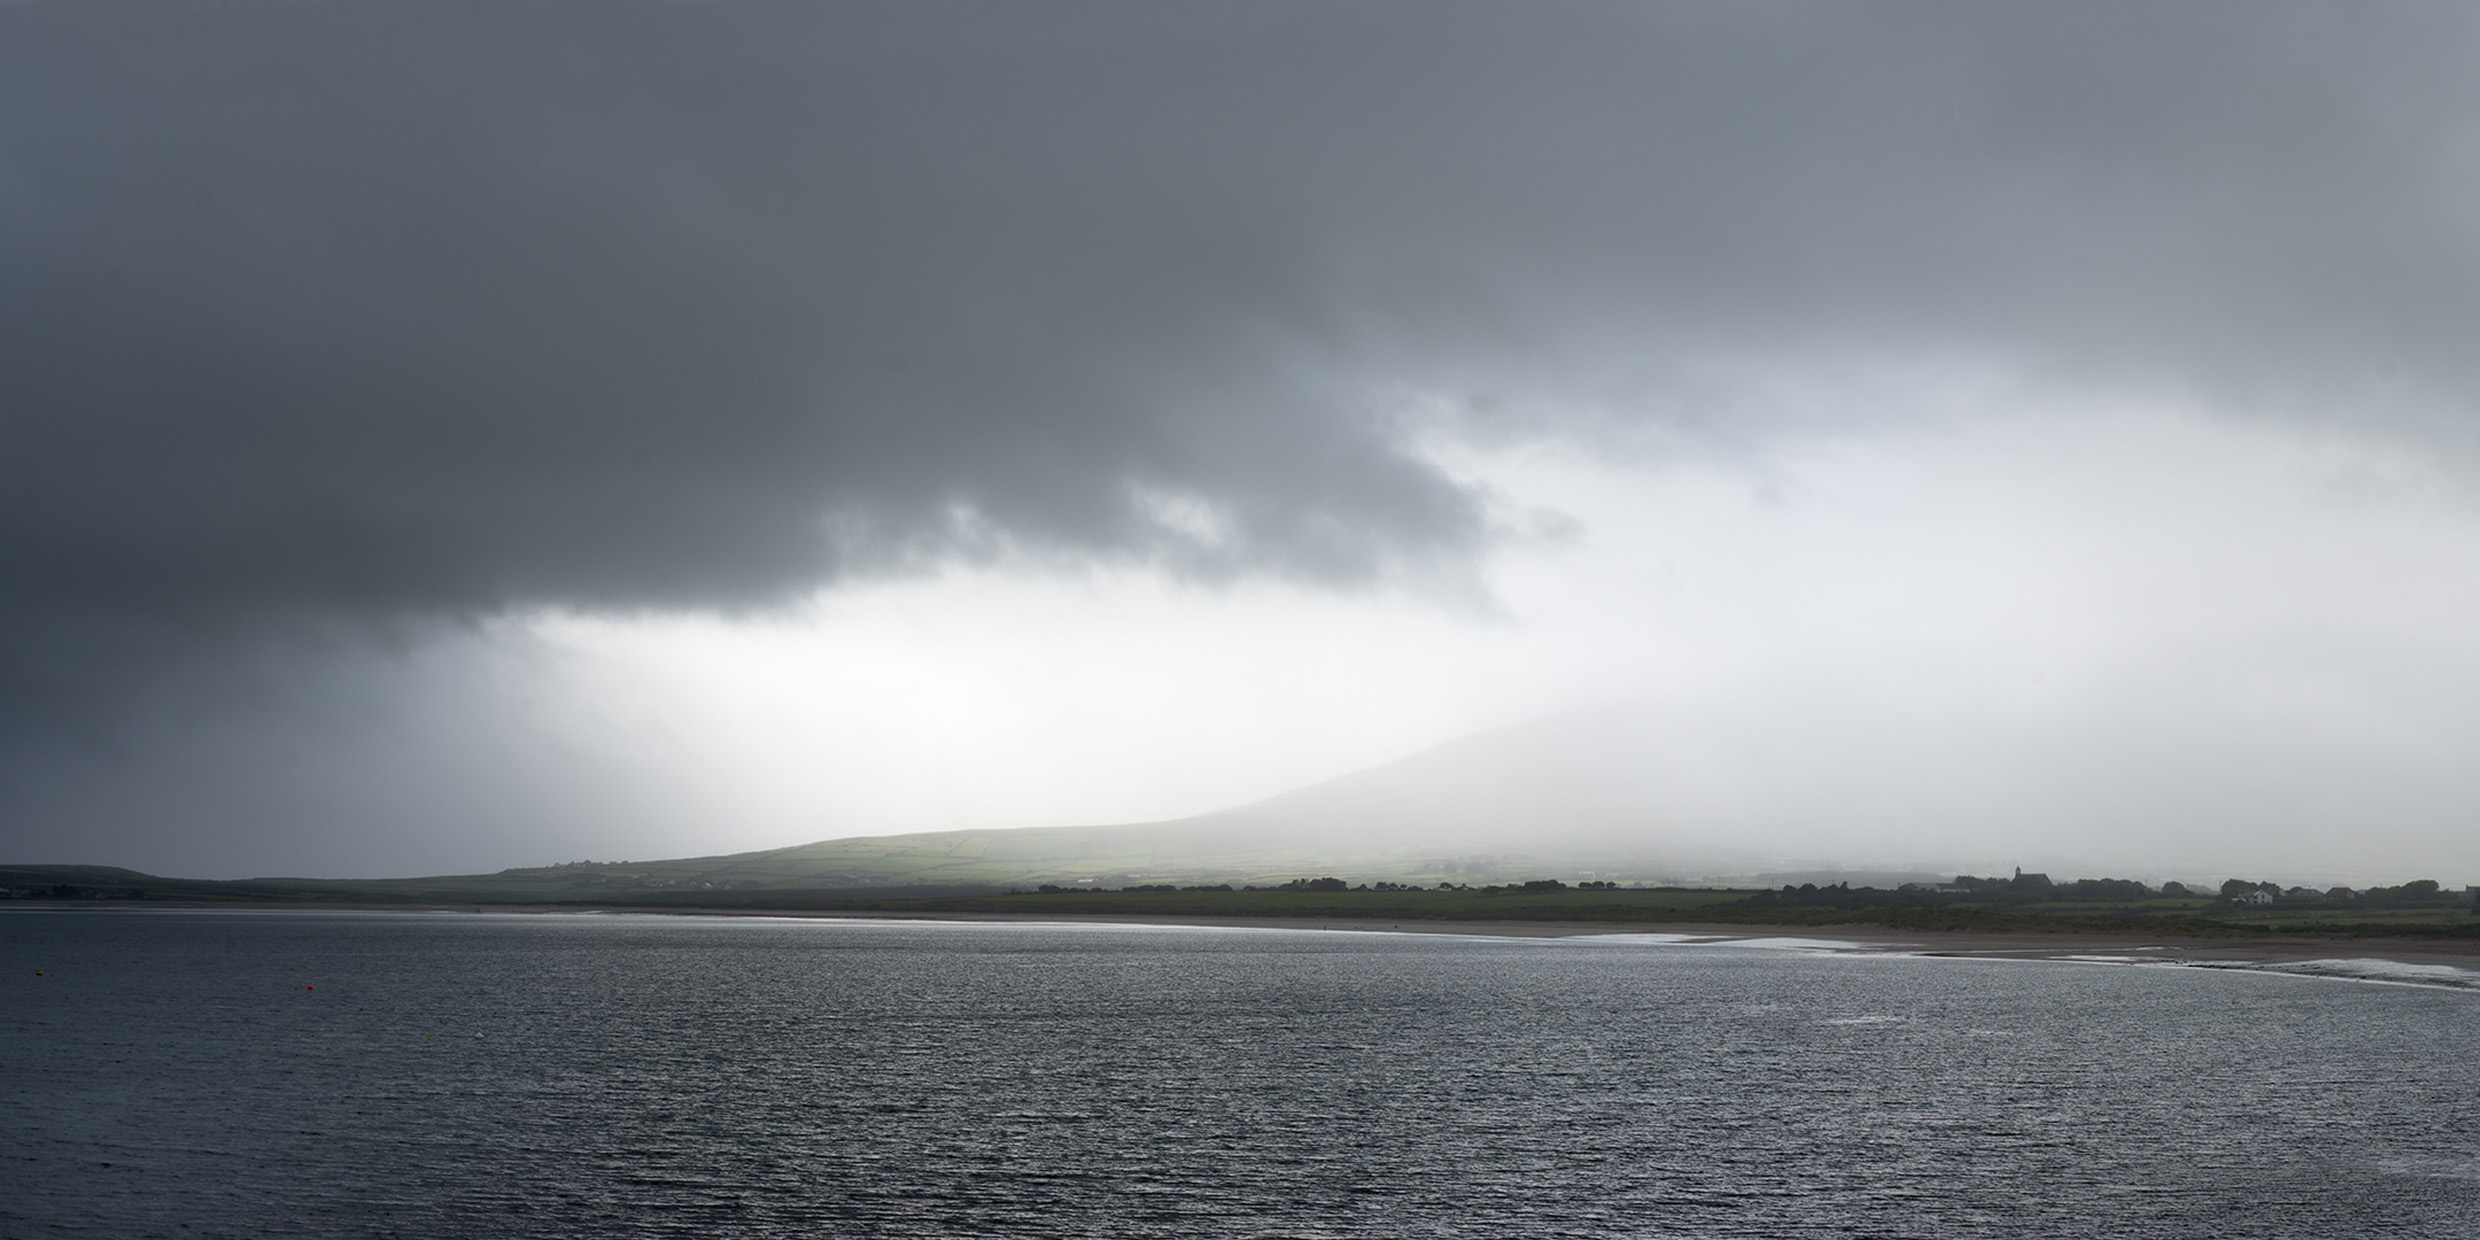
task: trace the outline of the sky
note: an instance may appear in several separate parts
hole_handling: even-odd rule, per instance
[[[2480,881],[2480,590],[2480,21],[2455,4],[843,4],[69,4],[0,5],[0,857],[199,876],[408,874],[719,852],[878,832],[1161,820],[1235,806],[1493,728],[1590,717],[1649,828],[1848,864],[2049,865],[2157,877]]]

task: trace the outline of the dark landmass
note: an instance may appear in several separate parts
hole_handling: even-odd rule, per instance
[[[2416,939],[2480,944],[2472,891],[2423,881],[2361,891],[2286,889],[2234,878],[2211,892],[2109,879],[2055,883],[2040,874],[1882,888],[1806,884],[1776,888],[1627,886],[1600,880],[1428,885],[1305,877],[1272,884],[1043,884],[1028,888],[983,884],[903,884],[879,886],[623,885],[554,867],[490,875],[388,880],[251,879],[226,881],[167,878],[110,867],[0,866],[0,884],[10,901],[86,905],[449,907],[689,912],[1156,919],[1259,923],[1338,922],[1403,926],[1552,924],[1620,929],[1683,926],[1853,931],[1861,928],[1914,934],[2130,936],[2195,940]]]

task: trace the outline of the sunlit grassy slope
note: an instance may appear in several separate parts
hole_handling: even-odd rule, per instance
[[[1196,884],[1269,884],[1325,874],[1432,885],[1439,881],[1490,882],[1539,877],[1604,877],[1628,881],[1678,879],[1654,862],[1620,855],[1602,859],[1360,845],[1322,845],[1289,833],[1252,834],[1194,821],[1130,826],[973,830],[832,840],[750,853],[648,862],[578,863],[454,879],[458,885],[555,892],[571,898],[600,891],[677,889],[774,890],[932,885],[945,886]]]
[[[1189,822],[1127,826],[973,830],[832,840],[741,854],[644,861],[585,861],[485,874],[366,880],[269,879],[211,886],[221,890],[329,891],[348,895],[554,901],[621,899],[653,893],[796,891],[891,887],[1122,886],[1137,884],[1275,884],[1294,878],[1336,873],[1361,880],[1488,882],[1547,876],[1578,877],[1576,869],[1522,856],[1424,855],[1409,848],[1319,848],[1285,835],[1257,841],[1242,833],[1205,830]],[[44,866],[0,869],[0,886],[30,888],[65,882],[122,887],[151,885],[156,892],[203,885],[103,867]],[[1604,876],[1629,880],[1668,878],[1649,868]]]

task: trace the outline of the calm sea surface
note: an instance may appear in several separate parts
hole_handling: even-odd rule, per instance
[[[1951,960],[1624,943],[1286,931],[632,917],[11,910],[0,914],[0,1233],[9,1236],[984,1236],[2439,1237],[2480,1235],[2480,993],[2213,970]]]

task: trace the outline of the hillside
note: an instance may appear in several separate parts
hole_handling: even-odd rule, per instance
[[[493,876],[580,891],[595,887],[700,886],[731,889],[961,885],[1271,883],[1328,873],[1431,884],[1441,880],[1488,882],[1548,876],[1667,882],[1756,873],[1773,859],[1685,842],[1674,835],[1631,785],[1626,754],[1599,716],[1573,715],[1466,737],[1392,762],[1230,809],[1173,821],[1105,826],[988,829],[837,839],[751,853],[651,862],[566,865]]]
[[[483,874],[368,880],[263,879],[212,885],[92,867],[17,867],[0,871],[0,886],[22,889],[64,882],[155,889],[326,892],[349,898],[595,899],[650,892],[763,891],[900,887],[1266,883],[1329,873],[1408,882],[1489,882],[1549,876],[1662,882],[1756,873],[1768,859],[1676,845],[1644,807],[1618,791],[1608,734],[1591,716],[1571,716],[1468,737],[1382,765],[1231,809],[1178,820],[1135,824],[968,830],[834,839],[756,852],[659,860],[585,861]]]

